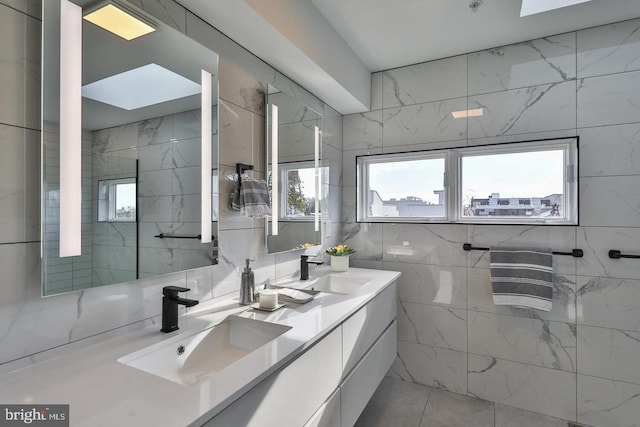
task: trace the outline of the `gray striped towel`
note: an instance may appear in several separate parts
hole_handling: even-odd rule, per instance
[[[553,284],[552,279],[552,252],[550,248],[522,247],[490,247],[490,271],[494,305],[509,305],[536,309],[544,311],[550,311],[552,307]]]
[[[241,185],[239,198],[240,204],[240,210],[241,214],[250,217],[261,218],[271,214],[269,190],[266,181],[249,178],[244,178]]]

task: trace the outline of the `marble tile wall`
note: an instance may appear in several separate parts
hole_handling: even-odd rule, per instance
[[[372,111],[343,117],[343,235],[346,242],[357,249],[353,265],[401,271],[398,296],[398,358],[388,375],[592,426],[605,427],[638,425],[640,418],[640,368],[637,357],[640,347],[640,271],[636,260],[609,260],[608,249],[640,253],[640,194],[637,187],[640,177],[640,20],[632,20],[382,72],[372,75]],[[543,139],[576,135],[580,137],[580,227],[564,227],[419,224],[371,224],[355,222],[355,159],[357,155]],[[545,243],[557,248],[583,248],[585,258],[554,256],[554,304],[551,313],[492,305],[487,252],[464,252],[461,244],[468,241],[481,246],[502,243]],[[451,110],[483,107],[485,115],[459,120],[451,118]]]
[[[159,326],[162,286],[177,285],[191,288],[188,297],[202,300],[225,295],[232,296],[239,288],[241,268],[246,257],[255,259],[256,282],[263,283],[280,277],[297,275],[299,267],[299,251],[265,256],[263,221],[240,217],[225,208],[230,188],[224,174],[235,173],[235,162],[252,163],[263,173],[263,103],[265,86],[270,83],[323,114],[327,134],[323,141],[323,152],[329,152],[323,163],[331,166],[330,178],[326,184],[328,193],[327,208],[336,209],[322,223],[326,245],[336,244],[341,237],[342,161],[342,115],[172,0],[131,0],[135,4],[219,54],[220,94],[219,130],[220,190],[220,262],[216,266],[182,271],[127,283],[88,289],[41,299],[40,268],[40,66],[40,0],[1,0],[0,5],[0,39],[0,81],[6,84],[0,85],[0,173],[0,273],[3,292],[0,302],[0,372],[4,372],[82,347],[122,332],[150,325]],[[160,132],[152,132],[153,126],[148,131],[135,129],[135,137],[149,140],[150,161],[164,163],[168,152],[150,144]],[[191,167],[192,156],[187,152],[171,152],[172,160],[179,160],[185,168]],[[163,212],[171,211],[174,204],[160,198],[149,203],[165,203]],[[123,129],[122,138],[115,138],[113,144],[125,142],[129,130]],[[150,217],[149,222],[159,222],[163,219]],[[182,215],[190,215],[189,211],[178,211]]]

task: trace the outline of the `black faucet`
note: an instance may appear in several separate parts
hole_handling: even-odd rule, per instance
[[[191,307],[197,305],[200,301],[177,297],[179,292],[186,292],[190,290],[189,288],[174,286],[163,287],[162,312],[162,327],[161,331],[167,333],[172,332],[179,329],[178,324],[178,305],[183,305],[187,307]]]
[[[309,276],[309,264],[313,264],[320,265],[324,263],[321,261],[310,261],[308,260],[309,256],[307,255],[301,255],[300,266],[300,280],[308,280]]]

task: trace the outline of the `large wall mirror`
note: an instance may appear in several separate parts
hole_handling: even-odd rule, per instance
[[[43,5],[42,280],[42,296],[123,282],[210,265],[217,263],[218,163],[217,133],[218,55],[179,32],[126,2],[46,0]],[[66,232],[63,223],[70,218],[65,212],[65,179],[69,128],[67,107],[80,98],[81,121],[70,130],[79,134],[81,178],[71,182],[71,189],[81,194],[80,231],[80,253],[69,256],[63,252],[64,242],[72,233]],[[81,39],[81,80],[75,93],[64,78],[74,73],[73,53]],[[113,19],[124,19],[126,31],[132,25],[141,31],[137,34],[124,34],[108,26]],[[66,22],[65,7],[72,8],[72,26]],[[74,21],[82,35],[73,35]]]
[[[266,226],[266,244],[268,254],[298,249],[321,244],[321,230],[320,217],[322,176],[326,173],[321,166],[322,114],[301,103],[273,86],[269,86],[267,96],[267,140],[266,161],[272,199],[272,215],[268,220]]]

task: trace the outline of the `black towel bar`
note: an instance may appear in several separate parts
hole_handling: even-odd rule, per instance
[[[202,236],[200,234],[198,235],[176,235],[160,233],[159,235],[156,235],[153,237],[162,239],[165,238],[188,239],[196,239],[200,240]],[[212,240],[215,240],[215,236],[212,235]]]
[[[236,167],[237,177],[238,187],[241,187],[241,177],[243,173],[247,170],[254,170],[254,165],[240,163],[236,163]]]
[[[584,256],[583,251],[582,249],[572,249],[572,251],[570,252],[553,251],[552,254],[555,255],[566,255],[575,257],[579,258]],[[478,250],[488,251],[491,248],[481,247],[475,247],[471,245],[473,244],[468,243],[464,243],[463,248],[465,251]]]
[[[617,250],[610,250],[608,254],[610,259],[618,259],[622,258],[635,259],[640,259],[640,255],[636,255],[622,254],[621,251]]]

